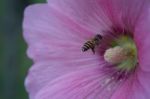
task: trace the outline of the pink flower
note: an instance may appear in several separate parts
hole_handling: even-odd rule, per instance
[[[27,77],[25,83],[26,88],[28,93],[29,93],[30,99],[150,99],[150,50],[149,52],[150,46],[150,0],[48,0],[48,4],[36,4],[31,6],[26,9],[25,14],[23,25],[24,33],[24,37],[29,47],[28,50],[28,55],[34,62],[33,66],[30,69]],[[83,48],[85,42],[89,41],[94,39],[97,34],[103,37],[97,42],[101,44],[96,45],[93,43],[95,54],[90,50],[92,49],[90,46],[88,51],[82,52],[81,48]]]

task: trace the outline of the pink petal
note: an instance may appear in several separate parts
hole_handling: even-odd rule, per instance
[[[49,62],[49,61],[42,62],[38,62],[32,66],[32,67],[29,72],[27,77],[26,80],[25,84],[28,92],[29,92],[30,96],[31,97],[34,97],[37,92],[43,87],[47,85],[47,83],[48,83],[52,80],[58,77],[71,72],[84,69],[84,68],[88,68],[93,67],[101,65],[100,64],[92,62],[93,61],[95,61],[94,59],[92,60],[93,59],[89,60],[92,63],[86,63],[88,60],[86,61],[85,62],[83,61],[82,60],[77,63],[71,62],[66,62],[66,61],[58,63],[58,61]],[[78,64],[84,64],[86,65],[82,65],[82,67]],[[32,99],[34,98],[32,98],[30,98]]]
[[[81,25],[89,30],[89,31],[93,31],[95,33],[104,33],[101,31],[108,30],[109,30],[112,24],[111,20],[109,20],[109,16],[106,15],[108,14],[104,14],[109,12],[104,12],[105,7],[107,4],[104,3],[106,2],[101,2],[106,5],[103,6],[104,8],[101,8],[99,4],[100,2],[100,0],[48,0],[49,5],[55,9],[57,11],[69,17]],[[117,13],[112,14],[114,15]]]
[[[129,29],[127,30],[133,31],[135,27],[137,22],[138,22],[139,16],[141,16],[141,11],[143,11],[143,5],[145,8],[145,4],[147,8],[147,3],[149,3],[149,0],[48,0],[49,5],[55,9],[55,10],[60,12],[66,15],[76,21],[80,24],[84,26],[90,30],[90,31],[94,31],[96,33],[104,33],[104,31],[109,31],[113,27],[118,28],[116,27],[122,28]]]
[[[98,54],[92,55],[94,54],[90,51],[85,53],[81,52],[81,46],[82,48],[84,42],[92,36],[96,34],[93,33],[88,31],[72,20],[58,13],[55,13],[50,7],[45,4],[37,4],[39,5],[34,5],[27,8],[25,12],[25,17],[23,25],[24,31],[24,36],[29,46],[28,51],[28,56],[32,59],[33,59],[35,64],[32,66],[26,79],[26,83],[25,84],[31,98],[34,99],[35,94],[43,87],[47,85],[51,80],[55,79],[55,78],[70,72],[78,70],[84,68],[93,67],[97,66],[102,63],[101,59]]]
[[[149,90],[150,86],[150,72],[146,72],[141,70],[141,71],[138,72],[138,78],[139,82],[143,89],[145,93],[145,95],[149,96],[150,99],[150,88]],[[147,97],[147,99],[148,99],[148,98]]]
[[[41,5],[36,5],[28,7],[25,12],[25,16],[23,25],[24,31],[24,36],[26,40],[29,45],[28,55],[35,60],[35,61],[48,59],[49,61],[49,57],[53,57],[54,58],[62,53],[68,51],[68,52],[73,51],[75,52],[71,54],[76,54],[76,52],[80,52],[78,53],[81,54],[81,48],[83,44],[87,39],[91,38],[91,35],[95,35],[94,34],[81,27],[80,26],[80,25],[73,22],[73,20],[70,20],[66,17],[58,13],[56,13],[49,7],[45,4]]]
[[[106,75],[102,73],[99,67],[91,67],[89,68],[75,72],[69,74],[61,77],[51,82],[40,91],[39,92],[36,97],[35,99],[110,99],[111,95],[113,94],[114,90],[116,90],[118,86],[118,83],[114,82],[108,83],[104,82],[108,79]]]
[[[149,86],[150,88],[149,84],[150,82],[147,82],[149,78],[147,77],[145,78],[146,75],[144,75],[138,74],[142,71],[141,70],[137,70],[137,72],[128,79],[123,85],[124,86],[119,87],[121,88],[117,90],[114,94],[111,99],[149,99],[150,97]],[[148,88],[143,88],[146,87]],[[144,78],[146,79],[143,79]]]
[[[150,2],[148,3],[149,7],[148,5],[149,8],[145,9],[144,12],[143,17],[142,15],[140,20],[142,20],[137,24],[135,32],[135,40],[137,44],[138,54],[139,61],[138,59],[141,68],[145,71],[149,71],[150,73],[150,50],[149,52],[150,46]]]

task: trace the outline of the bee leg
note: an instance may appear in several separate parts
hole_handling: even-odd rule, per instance
[[[95,54],[95,49],[94,48],[90,49],[92,50],[93,54]]]
[[[82,52],[84,52],[88,50],[84,48],[83,49],[82,47]]]

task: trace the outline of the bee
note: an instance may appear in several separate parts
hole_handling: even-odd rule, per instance
[[[91,49],[94,54],[95,54],[95,47],[99,45],[102,39],[102,36],[99,34],[95,35],[91,40],[88,40],[87,43],[86,41],[82,47],[82,51],[84,52],[90,49]]]

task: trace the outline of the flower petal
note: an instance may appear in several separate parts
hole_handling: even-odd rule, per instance
[[[150,84],[148,83],[150,82],[146,82],[148,78],[142,79],[140,79],[145,77],[145,76],[140,74],[140,78],[139,76],[139,72],[142,70],[138,71],[127,80],[123,85],[123,86],[120,87],[120,89],[118,89],[112,97],[111,99],[149,99],[150,97],[150,92],[144,88],[144,86],[148,88],[147,89],[150,87],[146,85]],[[144,84],[145,81],[146,86]],[[141,82],[142,80],[142,84]]]
[[[97,63],[94,63],[95,60],[89,59],[89,61],[87,60],[84,61],[80,60],[82,61],[79,60],[76,64],[75,61],[77,60],[68,62],[66,61],[62,62],[60,59],[59,63],[60,62],[59,64],[57,60],[56,62],[56,60],[52,62],[48,61],[40,62],[36,62],[30,69],[27,77],[26,80],[25,84],[28,92],[29,92],[30,96],[30,97],[34,97],[37,92],[43,87],[47,85],[47,83],[48,83],[52,80],[58,77],[71,72],[81,70],[85,68],[95,67],[101,65]],[[83,64],[81,67],[80,64]],[[30,98],[33,99],[35,98]]]
[[[107,81],[110,79],[106,75],[102,73],[99,67],[91,67],[87,69],[86,69],[71,73],[67,75],[61,77],[51,82],[40,91],[37,95],[35,99],[110,99],[111,95],[113,94],[114,90],[116,90],[118,86],[118,83],[111,82]]]
[[[141,68],[145,71],[149,71],[150,73],[150,60],[149,62],[150,58],[150,50],[149,52],[150,46],[150,42],[149,44],[150,40],[150,27],[149,29],[150,23],[150,3],[149,1],[147,9],[144,10],[144,13],[140,20],[141,21],[137,24],[135,32],[135,40],[137,45],[138,53],[138,57],[139,61],[138,59]]]
[[[143,11],[143,6],[147,5],[147,2],[149,2],[149,0],[108,0],[48,0],[49,5],[55,9],[55,10],[60,12],[66,15],[76,21],[80,24],[84,26],[90,30],[90,31],[94,31],[96,33],[103,33],[104,31],[108,31],[115,27],[116,28],[120,28],[127,29],[131,31],[133,31],[138,20],[141,14],[141,11]]]
[[[69,17],[74,20],[81,25],[86,28],[90,31],[93,31],[95,33],[104,33],[101,31],[108,30],[109,30],[112,24],[110,20],[109,19],[108,20],[109,16],[107,16],[108,12],[104,12],[107,10],[104,10],[107,4],[106,5],[104,0],[104,2],[98,2],[101,0],[48,0],[49,5],[52,7],[57,11],[58,11],[63,14]],[[104,4],[103,8],[98,4],[102,3]],[[112,14],[114,15],[117,13]]]
[[[25,16],[23,25],[24,31],[24,36],[26,40],[29,45],[28,55],[33,59],[36,61],[41,60],[49,59],[49,55],[51,58],[51,56],[55,57],[61,54],[60,52],[66,52],[68,53],[74,51],[74,53],[79,52],[81,55],[81,48],[84,42],[92,36],[90,35],[94,35],[94,34],[88,31],[86,31],[86,29],[80,27],[80,25],[73,22],[73,20],[67,20],[67,17],[56,15],[56,13],[49,7],[45,4],[42,5],[38,4],[40,5],[36,5],[28,7],[25,12]]]
[[[82,48],[84,42],[88,39],[95,34],[86,30],[86,29],[81,27],[80,25],[75,23],[71,20],[66,17],[61,15],[62,14],[56,13],[48,5],[44,4],[40,4],[36,5],[33,5],[27,8],[25,12],[25,16],[23,25],[24,31],[24,36],[26,40],[29,47],[28,50],[28,55],[34,62],[35,63],[30,70],[25,83],[27,89],[30,94],[30,97],[33,99],[33,98],[38,91],[43,87],[47,85],[47,83],[56,78],[67,73],[91,66],[95,67],[103,62],[99,55],[95,55],[91,52],[93,51],[85,52],[86,53],[81,52],[81,46]]]
[[[145,72],[147,71],[140,70],[138,73],[138,78],[139,82],[141,85],[146,95],[150,98],[150,88],[149,90],[150,86],[150,72]],[[148,99],[147,97],[146,99]]]

